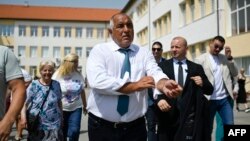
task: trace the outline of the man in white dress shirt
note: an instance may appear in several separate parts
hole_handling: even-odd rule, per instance
[[[127,14],[119,13],[112,16],[110,22],[110,27],[109,32],[113,40],[111,42],[99,44],[94,47],[90,53],[87,63],[87,77],[91,90],[88,99],[87,110],[89,111],[88,132],[90,141],[146,141],[147,137],[144,115],[147,110],[147,88],[154,88],[154,94],[163,93],[172,98],[177,97],[183,89],[174,81],[169,79],[158,66],[151,51],[146,48],[143,48],[133,44],[132,43],[134,35],[133,23]],[[123,113],[118,112],[119,101],[121,96],[125,96],[128,97],[128,109]],[[130,64],[129,67],[131,71],[127,71],[121,79],[122,70],[120,69],[124,67],[124,61],[128,56]],[[126,53],[122,52],[127,49]]]

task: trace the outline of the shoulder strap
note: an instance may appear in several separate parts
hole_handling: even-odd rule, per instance
[[[44,99],[43,98],[43,102],[40,108],[39,113],[45,103],[46,100],[49,94],[49,92],[52,86],[53,80],[52,80],[50,84],[49,88],[46,92],[46,95]]]

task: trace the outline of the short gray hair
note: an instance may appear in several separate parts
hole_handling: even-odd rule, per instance
[[[39,71],[41,71],[44,67],[46,65],[51,66],[54,70],[55,68],[55,63],[53,61],[49,60],[44,60],[40,62],[39,67]]]

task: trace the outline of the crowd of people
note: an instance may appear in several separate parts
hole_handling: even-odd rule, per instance
[[[22,140],[22,130],[28,127],[28,141],[79,141],[82,114],[88,114],[88,133],[89,141],[204,141],[211,141],[214,120],[216,116],[216,141],[223,141],[223,125],[234,125],[233,104],[236,100],[236,109],[240,111],[239,104],[243,103],[245,107],[244,111],[249,113],[245,85],[247,79],[242,67],[238,74],[238,69],[229,46],[225,46],[225,39],[221,36],[215,36],[209,43],[208,52],[201,55],[191,61],[187,59],[188,45],[187,39],[181,36],[173,37],[170,46],[171,59],[162,58],[163,48],[162,43],[157,41],[152,44],[152,50],[133,44],[134,34],[133,23],[129,16],[123,13],[117,13],[111,17],[109,30],[112,40],[108,42],[95,45],[89,55],[86,66],[86,75],[90,89],[87,101],[85,91],[85,77],[77,70],[79,57],[76,53],[67,54],[58,68],[55,67],[55,63],[50,60],[42,60],[39,65],[39,77],[33,80],[26,71],[21,69],[13,52],[6,47],[0,45],[0,88],[1,92],[0,99],[0,141],[7,141],[15,120],[18,131],[15,140]],[[32,119],[37,122],[37,129],[29,129]],[[225,48],[225,54],[220,53]]]

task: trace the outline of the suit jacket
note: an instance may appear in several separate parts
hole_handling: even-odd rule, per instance
[[[232,99],[233,97],[233,93],[232,78],[237,76],[238,75],[238,71],[236,66],[234,62],[235,61],[228,61],[227,57],[224,55],[219,53],[218,58],[221,63],[220,68],[221,66],[223,82],[227,92],[228,92],[231,97]],[[210,82],[213,86],[215,85],[214,82],[215,79],[213,73],[212,66],[209,55],[211,54],[209,53],[205,53],[195,59],[195,62],[202,65],[204,69],[205,73],[207,76]],[[237,88],[237,86],[233,87],[236,88]],[[210,99],[210,97],[207,98]],[[236,83],[235,84],[236,86]]]
[[[209,128],[210,124],[210,120],[209,103],[208,101],[203,94],[201,87],[197,86],[194,81],[190,81],[186,87],[187,89],[188,90],[184,91],[183,96],[180,102],[180,108],[179,125],[176,132],[174,137],[174,141],[186,141],[185,138],[186,136],[191,134],[193,137],[192,141],[211,141],[211,137]],[[194,111],[195,115],[193,125],[190,130],[190,126],[185,126],[188,121],[189,123],[189,119],[188,117],[191,109],[195,104],[195,109]]]
[[[179,113],[185,111],[184,109],[180,110],[179,109],[183,107],[178,107],[178,105],[182,105],[178,103],[177,99],[170,99],[166,96],[163,93],[162,95],[158,95],[156,102],[158,103],[160,100],[164,99],[171,105],[171,109],[167,112],[162,112],[158,109],[159,127],[159,132],[165,132],[167,128],[173,128],[177,130],[179,126],[180,120],[180,115],[183,115],[183,113]],[[213,87],[209,81],[201,65],[195,63],[188,60],[186,61],[188,70],[185,71],[187,71],[187,75],[183,90],[181,97],[185,97],[183,96],[187,93],[184,93],[190,90],[189,83],[194,80],[191,80],[190,77],[195,76],[199,76],[202,78],[203,82],[203,86],[201,89],[200,97],[204,97],[203,93],[204,94],[211,95],[213,91]],[[175,80],[174,70],[173,59],[169,59],[159,64],[165,74],[171,79]],[[185,100],[181,100],[181,103],[185,102]],[[192,100],[195,98],[191,98],[188,100]],[[198,103],[201,100],[197,100]],[[193,104],[198,105],[195,103],[190,103]],[[169,136],[174,136],[173,134]],[[196,88],[192,88],[190,89],[194,89]],[[184,117],[183,120],[185,119]]]

